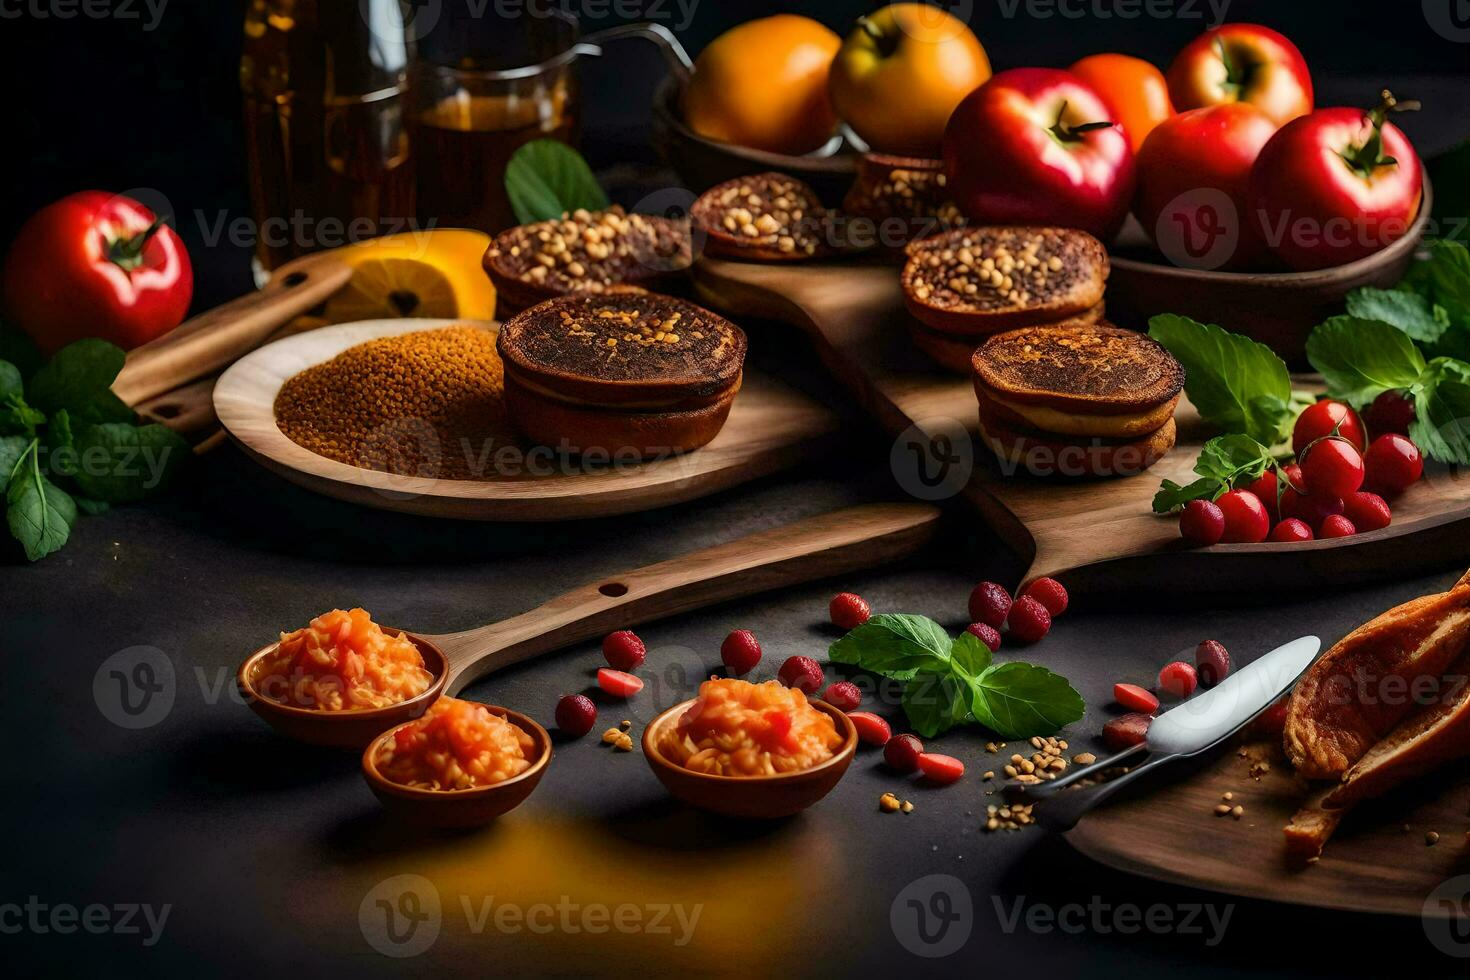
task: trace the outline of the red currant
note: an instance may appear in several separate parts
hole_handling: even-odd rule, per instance
[[[1374,493],[1359,490],[1345,498],[1343,516],[1349,520],[1358,531],[1375,531],[1390,525],[1392,518],[1391,508],[1382,497]]]
[[[1279,485],[1276,473],[1269,469],[1245,488],[1257,496],[1265,507],[1270,518],[1273,522],[1279,519],[1278,505],[1279,501]]]
[[[858,707],[862,699],[861,691],[856,684],[850,681],[840,681],[830,685],[823,696],[823,700],[833,707],[844,712],[849,712]]]
[[[1144,688],[1137,685],[1125,683],[1116,683],[1113,689],[1114,700],[1131,711],[1151,714],[1158,709],[1160,702],[1154,694]]]
[[[1350,519],[1342,515],[1332,515],[1323,520],[1318,536],[1323,539],[1340,538],[1354,535],[1358,530]]]
[[[1365,483],[1376,492],[1393,495],[1401,492],[1419,480],[1422,475],[1424,466],[1422,454],[1417,446],[1405,436],[1393,433],[1378,436],[1369,448],[1365,460],[1366,472]]]
[[[842,629],[851,630],[867,621],[871,615],[870,605],[858,595],[844,592],[834,596],[829,605],[829,614],[832,623]]]
[[[1226,677],[1230,671],[1231,663],[1228,651],[1218,640],[1207,640],[1200,643],[1196,651],[1196,668],[1200,682],[1207,687],[1213,687]]]
[[[976,586],[969,597],[969,612],[971,620],[985,623],[998,629],[1005,623],[1013,602],[1009,591],[999,584],[986,581]]]
[[[1294,518],[1298,519],[1314,530],[1320,527],[1325,518],[1334,514],[1340,514],[1344,506],[1341,498],[1308,496],[1293,489],[1289,489],[1283,494],[1281,508],[1283,518]]]
[[[886,763],[897,772],[908,773],[918,770],[919,758],[923,753],[923,743],[913,734],[901,734],[889,739],[884,748],[884,758]]]
[[[972,623],[966,631],[977,637],[992,653],[1000,648],[1002,641],[1002,637],[998,630],[985,623]]]
[[[720,652],[722,661],[733,676],[742,676],[754,669],[761,659],[762,651],[759,642],[750,630],[738,629],[729,633],[721,645]]]
[[[1182,537],[1194,546],[1211,546],[1220,541],[1225,529],[1225,519],[1221,508],[1214,502],[1198,499],[1186,502],[1180,517],[1180,532]]]
[[[1265,540],[1270,526],[1270,520],[1262,501],[1250,491],[1233,490],[1223,494],[1216,502],[1224,517],[1224,529],[1220,540],[1227,543],[1257,543]]]
[[[605,637],[602,644],[602,652],[608,664],[619,671],[634,671],[646,660],[646,648],[644,642],[631,631],[624,630],[611,633]]]
[[[1349,406],[1339,401],[1324,400],[1307,407],[1298,417],[1294,425],[1292,439],[1293,451],[1299,458],[1311,443],[1336,434],[1347,441],[1361,453],[1367,444],[1365,432],[1361,421]]]
[[[1363,418],[1370,432],[1379,435],[1391,433],[1407,436],[1410,424],[1414,421],[1416,415],[1414,403],[1400,391],[1391,390],[1380,393],[1363,413]]]
[[[1008,629],[1011,636],[1024,645],[1034,644],[1046,636],[1051,626],[1051,617],[1045,606],[1031,596],[1023,596],[1013,604],[1008,620]]]
[[[1326,438],[1317,440],[1308,446],[1299,457],[1308,494],[1314,497],[1338,498],[1360,489],[1366,474],[1362,453],[1344,438]]]
[[[572,737],[580,737],[588,733],[596,723],[597,709],[591,699],[582,694],[564,695],[558,700],[555,711],[555,718],[558,729]]]
[[[1053,618],[1062,615],[1068,607],[1069,597],[1065,587],[1054,578],[1042,577],[1031,582],[1024,590],[1024,595],[1035,599],[1042,604]]]
[[[1160,689],[1176,697],[1187,697],[1194,692],[1198,679],[1195,667],[1182,661],[1176,661],[1165,666],[1159,673],[1158,684]]]
[[[1314,534],[1312,528],[1302,520],[1294,517],[1284,519],[1273,527],[1268,539],[1273,542],[1286,543],[1309,541],[1314,539]]]
[[[823,685],[824,673],[819,663],[810,657],[800,656],[791,656],[783,663],[778,673],[779,680],[787,686],[808,694],[814,693]]]

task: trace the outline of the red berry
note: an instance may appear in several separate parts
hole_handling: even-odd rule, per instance
[[[1198,679],[1195,667],[1182,661],[1175,661],[1162,668],[1158,677],[1158,684],[1160,689],[1176,697],[1184,698],[1190,696],[1196,688]]]
[[[1245,488],[1261,500],[1273,522],[1279,519],[1278,507],[1279,503],[1279,485],[1276,473],[1269,469]]]
[[[760,661],[762,654],[760,645],[752,632],[744,629],[738,629],[729,633],[721,645],[720,652],[722,661],[733,676],[741,676],[750,672]]]
[[[834,596],[829,605],[829,614],[832,623],[842,629],[851,630],[870,619],[871,611],[869,604],[858,595],[844,592]]]
[[[1340,498],[1361,488],[1365,475],[1365,467],[1362,453],[1344,438],[1330,438],[1318,439],[1308,446],[1299,457],[1308,494],[1313,497]]]
[[[1365,432],[1361,421],[1349,406],[1339,401],[1322,400],[1308,407],[1299,415],[1294,425],[1292,441],[1294,452],[1299,458],[1311,443],[1336,434],[1347,441],[1361,453],[1367,444]]]
[[[1103,726],[1102,738],[1111,750],[1118,751],[1140,744],[1146,740],[1148,728],[1152,720],[1150,715],[1138,712],[1134,712],[1111,719]]]
[[[1310,526],[1300,519],[1292,517],[1284,519],[1273,528],[1268,539],[1273,542],[1281,542],[1288,543],[1314,540],[1314,535]]]
[[[1391,523],[1392,515],[1390,507],[1382,497],[1374,493],[1363,491],[1357,491],[1345,497],[1343,516],[1349,520],[1358,531],[1370,531],[1382,529]]]
[[[862,699],[861,691],[856,684],[850,681],[840,681],[830,685],[823,696],[824,700],[830,705],[844,712],[849,712],[853,709],[858,707]]]
[[[1376,492],[1393,495],[1403,491],[1421,478],[1424,466],[1422,454],[1416,445],[1404,435],[1391,433],[1377,437],[1369,448],[1365,458],[1366,475],[1364,482]]]
[[[1281,475],[1283,476],[1288,487],[1293,487],[1300,491],[1304,491],[1304,484],[1301,467],[1297,462],[1291,462],[1281,467]]]
[[[927,779],[942,785],[952,784],[964,776],[965,768],[963,762],[951,756],[932,753],[921,753],[917,760],[919,769]]]
[[[1289,699],[1283,697],[1264,711],[1252,722],[1251,727],[1254,732],[1262,736],[1279,739],[1284,733],[1288,710]]]
[[[1226,677],[1230,671],[1231,663],[1227,649],[1217,640],[1206,640],[1199,644],[1196,651],[1196,667],[1200,683],[1207,687],[1213,687]]]
[[[642,665],[646,658],[646,648],[644,642],[631,631],[624,630],[613,632],[605,637],[602,644],[602,652],[608,664],[619,671],[632,671]]]
[[[863,743],[871,745],[886,745],[891,737],[891,729],[888,722],[878,715],[868,712],[857,711],[848,714],[849,719],[853,722],[859,738]]]
[[[1005,623],[1012,605],[1011,594],[1002,586],[993,582],[981,582],[972,592],[969,599],[969,612],[971,620],[981,622],[998,629]]]
[[[1357,533],[1357,529],[1353,522],[1343,515],[1332,515],[1323,520],[1319,533],[1319,537],[1325,539],[1347,537]]]
[[[1287,489],[1282,497],[1281,506],[1282,518],[1297,518],[1314,530],[1318,529],[1327,516],[1341,513],[1344,506],[1341,498],[1308,496],[1294,489]]]
[[[1401,392],[1393,390],[1381,392],[1363,413],[1363,419],[1371,433],[1378,435],[1392,433],[1407,436],[1410,424],[1414,421],[1416,413],[1414,403]]]
[[[1051,626],[1051,617],[1045,606],[1030,596],[1023,596],[1012,605],[1008,619],[1008,629],[1011,636],[1020,643],[1028,645],[1038,642],[1047,635]]]
[[[573,737],[580,737],[588,733],[596,723],[597,709],[591,699],[581,694],[564,695],[558,700],[555,711],[556,726],[564,733]]]
[[[1157,710],[1160,703],[1157,697],[1147,690],[1137,685],[1126,683],[1116,683],[1113,689],[1114,699],[1121,705],[1131,711],[1151,714]]]
[[[884,748],[884,759],[889,766],[900,773],[909,773],[918,770],[920,756],[923,754],[923,743],[913,734],[901,734],[889,739]]]
[[[597,682],[600,689],[610,696],[621,699],[627,699],[642,690],[644,683],[641,679],[631,674],[608,668],[599,668],[597,674]]]
[[[1053,578],[1043,577],[1032,581],[1024,590],[1024,595],[1035,599],[1042,604],[1053,618],[1061,615],[1067,610],[1069,599],[1065,586]]]
[[[1224,532],[1225,524],[1224,514],[1219,506],[1213,502],[1204,500],[1191,500],[1185,504],[1180,517],[1180,532],[1182,537],[1195,546],[1210,546],[1219,542]]]
[[[1227,543],[1257,543],[1265,540],[1270,526],[1270,519],[1260,499],[1248,491],[1233,490],[1223,494],[1216,502],[1224,517],[1224,530],[1220,540]]]
[[[791,656],[783,663],[778,673],[779,680],[787,686],[809,694],[816,692],[824,683],[824,672],[819,663],[810,657],[800,656]]]
[[[967,627],[967,631],[977,637],[992,653],[1000,648],[1002,641],[1001,635],[997,629],[985,623],[976,622]]]

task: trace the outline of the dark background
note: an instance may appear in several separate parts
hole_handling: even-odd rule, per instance
[[[557,746],[557,763],[526,807],[491,831],[457,840],[415,841],[384,821],[349,757],[306,752],[271,735],[242,705],[205,695],[249,649],[331,605],[364,604],[381,620],[435,632],[462,629],[519,613],[579,582],[851,503],[894,497],[885,438],[855,415],[833,456],[742,489],[655,513],[551,526],[459,525],[358,510],[290,488],[227,447],[209,455],[167,499],[79,521],[66,550],[38,564],[0,562],[0,704],[12,743],[0,757],[0,901],[173,903],[163,942],[149,951],[127,936],[0,935],[0,961],[11,975],[454,975],[607,974],[1142,976],[1464,975],[1428,945],[1419,922],[1307,910],[1165,886],[1098,868],[1041,833],[980,835],[981,783],[913,792],[919,810],[907,817],[880,817],[872,802],[895,783],[866,753],[828,801],[797,820],[754,831],[673,806],[637,756],[609,757],[590,740]],[[8,77],[7,187],[0,204],[0,242],[34,209],[74,189],[156,187],[180,211],[247,215],[236,81],[242,4],[172,0],[156,32],[124,20],[0,18],[0,58]],[[1331,642],[1389,605],[1448,586],[1457,569],[1348,590],[1303,579],[1298,591],[1244,606],[1209,596],[1188,605],[1141,596],[1079,602],[1035,654],[1072,679],[1091,707],[1072,739],[1094,749],[1115,679],[1146,680],[1162,661],[1212,635],[1245,660],[1306,631]],[[540,828],[570,828],[571,856],[530,872],[556,895],[713,903],[703,940],[680,952],[630,942],[471,936],[449,927],[431,952],[407,963],[380,958],[362,941],[355,910],[366,889],[391,873],[434,875],[445,895],[525,892],[518,855],[546,856],[557,840]],[[1384,81],[1428,104],[1404,125],[1426,155],[1470,134],[1470,49],[1429,30],[1418,3],[1234,2],[1227,19],[1266,22],[1298,42],[1312,67],[1322,103],[1369,100]],[[997,67],[1064,64],[1100,49],[1138,53],[1161,65],[1204,26],[1200,19],[1005,18],[998,3],[977,2],[972,22]],[[789,653],[821,656],[832,636],[821,623],[834,583],[819,583],[642,628],[654,664],[710,665],[727,629],[748,626],[767,642],[766,675]],[[862,592],[880,609],[922,612],[958,629],[968,587],[1009,567],[963,508],[942,544],[908,567],[857,574],[836,585]],[[1224,943],[1207,947],[1199,936],[1005,933],[990,905],[1088,903],[1095,895],[1110,903],[1214,903],[1235,910]],[[646,138],[647,103],[662,66],[636,44],[604,64],[587,63],[585,152],[603,173],[657,164]],[[961,954],[921,962],[899,947],[887,925],[889,903],[905,882],[936,871],[963,877],[976,902],[975,932]],[[136,733],[107,724],[92,697],[92,674],[109,654],[140,643],[166,651],[182,681],[168,720]],[[596,646],[585,644],[476,684],[466,696],[521,707],[546,722],[557,695],[587,686]],[[841,30],[866,3],[701,2],[683,38],[692,52],[737,20],[798,7]],[[181,223],[199,275],[195,304],[205,308],[250,287],[246,250],[203,247],[195,222]],[[843,399],[777,327],[751,325],[753,355],[841,407]],[[960,731],[937,746],[984,767],[982,735]],[[1207,849],[1211,818],[1203,814],[1180,830]]]

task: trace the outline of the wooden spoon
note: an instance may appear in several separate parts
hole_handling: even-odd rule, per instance
[[[444,635],[406,634],[418,647],[434,680],[425,692],[409,700],[383,708],[331,712],[284,704],[256,690],[258,664],[278,647],[274,642],[245,658],[236,675],[239,687],[251,709],[285,736],[315,744],[363,749],[379,734],[421,715],[439,695],[455,695],[479,678],[514,663],[637,624],[697,609],[714,603],[877,565],[915,553],[934,536],[940,514],[932,504],[863,504],[754,534],[582,586],[511,619],[465,631]]]

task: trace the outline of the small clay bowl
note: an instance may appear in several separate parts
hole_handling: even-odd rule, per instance
[[[377,768],[375,758],[380,743],[394,736],[400,725],[380,734],[364,750],[361,764],[364,777],[374,794],[389,812],[406,823],[433,829],[466,829],[484,825],[520,805],[536,789],[553,755],[550,735],[541,725],[523,714],[496,705],[485,705],[487,710],[506,719],[530,736],[534,743],[535,758],[529,768],[514,777],[495,783],[464,790],[434,790],[406,786],[389,780]]]
[[[418,647],[426,668],[435,677],[428,689],[413,698],[382,708],[327,711],[285,704],[268,697],[256,690],[256,672],[262,659],[276,650],[278,643],[272,643],[254,652],[240,666],[237,673],[237,686],[250,708],[283,736],[316,745],[360,750],[385,731],[421,716],[444,691],[449,672],[447,658],[435,644],[419,636],[404,633]],[[385,631],[402,632],[385,627]]]
[[[853,759],[858,742],[856,728],[845,713],[821,701],[811,701],[811,706],[831,716],[843,741],[832,758],[810,769],[769,776],[724,776],[690,771],[665,758],[658,749],[659,733],[666,727],[677,723],[678,718],[695,702],[693,698],[660,714],[645,728],[642,739],[643,754],[657,778],[674,797],[694,807],[726,816],[761,819],[778,819],[801,812],[825,797],[838,783]]]

